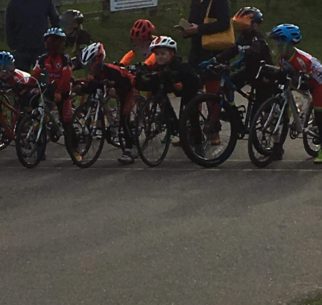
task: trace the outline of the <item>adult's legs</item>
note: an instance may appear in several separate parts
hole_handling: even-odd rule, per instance
[[[35,64],[38,57],[39,56],[41,55],[42,51],[40,50],[18,50],[14,52],[15,62],[15,67],[20,70],[27,72],[31,72],[30,71],[33,67]]]

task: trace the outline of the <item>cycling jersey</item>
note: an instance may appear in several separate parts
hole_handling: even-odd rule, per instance
[[[12,89],[18,88],[17,84],[18,85],[28,84],[30,79],[30,74],[26,72],[22,71],[18,69],[15,69],[12,74],[8,79],[4,79],[0,80],[2,81],[8,86],[14,88]]]
[[[36,63],[36,64],[31,73],[34,78],[39,79],[43,72],[48,78],[48,83],[53,85],[54,92],[54,96],[59,95],[61,96],[61,101],[56,101],[58,102],[57,106],[63,123],[71,123],[72,119],[72,104],[69,98],[69,94],[71,89],[72,72],[68,56],[60,54],[53,56],[45,54],[40,56]],[[30,83],[35,82],[31,79]]]
[[[304,72],[310,75],[311,79],[309,83],[314,107],[317,108],[322,109],[322,65],[318,59],[307,53],[299,49],[295,48],[295,51],[293,55],[287,62],[295,71],[300,72]],[[284,64],[285,60],[282,60],[281,63],[282,67]]]
[[[309,54],[299,49],[295,48],[295,52],[289,61],[288,61],[291,66],[297,71],[301,71],[311,75],[312,79],[313,80],[318,84],[322,84],[322,64],[316,58]]]
[[[239,54],[242,56],[239,62],[240,67],[245,73],[242,72],[241,76],[242,80],[239,81],[240,84],[253,80],[257,73],[261,62],[263,60],[268,64],[272,64],[272,60],[270,51],[269,47],[262,34],[258,31],[252,29],[248,29],[243,31],[238,38],[235,45],[219,54],[216,57],[219,62],[224,62],[230,60]]]
[[[48,77],[48,82],[51,83],[53,82],[55,87],[55,91],[64,94],[68,94],[70,90],[71,86],[71,82],[72,72],[68,56],[61,54],[55,56],[51,56],[47,54],[44,54],[38,59],[34,68],[31,75],[38,79],[41,73],[45,73]]]

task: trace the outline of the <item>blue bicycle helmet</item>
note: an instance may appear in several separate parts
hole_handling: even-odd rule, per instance
[[[54,28],[49,28],[45,34],[43,36],[45,39],[50,36],[55,36],[63,38],[66,38],[66,34],[64,32],[61,28],[53,27]]]
[[[302,35],[299,27],[293,24],[280,24],[272,29],[270,36],[272,39],[284,41],[288,43],[295,44],[299,43],[302,39]]]
[[[0,70],[4,70],[9,71],[14,69],[15,67],[14,62],[15,64],[15,60],[14,57],[10,52],[2,51],[0,53]]]

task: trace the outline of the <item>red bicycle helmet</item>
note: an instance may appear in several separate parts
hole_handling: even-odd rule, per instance
[[[152,40],[152,34],[155,29],[155,27],[152,23],[151,21],[144,19],[138,19],[133,25],[131,29],[130,34],[131,40],[142,40],[140,41]]]

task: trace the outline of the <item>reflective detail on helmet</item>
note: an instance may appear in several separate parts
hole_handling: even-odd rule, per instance
[[[79,24],[83,23],[84,17],[84,15],[78,10],[72,9],[70,9],[66,11],[61,15],[61,20],[62,22],[67,21],[67,22],[74,21],[78,22],[78,24]]]
[[[270,36],[272,39],[286,41],[284,42],[295,44],[299,43],[302,39],[302,35],[299,27],[293,24],[280,24],[272,29]]]
[[[15,67],[14,65],[15,61],[14,57],[10,52],[2,51],[0,53],[0,70],[5,70],[9,71],[14,69]]]
[[[166,36],[158,36],[151,42],[150,47],[150,51],[152,51],[157,47],[164,47],[172,49],[176,51],[177,51],[177,45],[176,41],[171,38],[172,37]]]
[[[98,56],[102,56],[102,60],[104,60],[106,55],[105,51],[104,46],[102,43],[98,42],[97,43],[93,43],[90,45],[86,47],[81,51],[81,55],[80,60],[83,65],[87,65],[92,59]]]
[[[50,27],[44,35],[43,34],[44,38],[47,38],[49,36],[55,36],[65,38],[66,36],[66,35],[62,29],[61,28],[53,27],[51,29]]]

